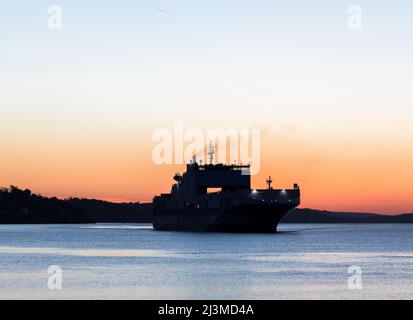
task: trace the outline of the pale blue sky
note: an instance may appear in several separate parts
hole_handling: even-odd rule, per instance
[[[79,108],[94,115],[96,109],[113,110],[115,101],[120,101],[116,108],[125,108],[125,113],[137,117],[141,111],[159,121],[158,114],[161,110],[168,118],[187,118],[188,108],[196,106],[210,110],[226,110],[232,115],[234,108],[246,112],[239,115],[242,121],[253,107],[266,111],[278,105],[293,108],[296,112],[284,114],[284,118],[301,114],[308,120],[308,110],[330,109],[313,120],[331,123],[330,111],[334,117],[345,106],[344,113],[388,109],[388,105],[378,103],[387,100],[400,110],[400,121],[404,120],[410,104],[413,46],[413,4],[408,1],[377,2],[373,1],[209,1],[204,3],[192,1],[71,1],[56,2],[63,8],[63,31],[50,31],[47,27],[47,7],[52,3],[47,1],[13,1],[3,5],[0,13],[1,63],[2,105],[12,109],[21,108],[34,113],[44,110],[48,114],[57,108],[67,112],[66,116],[77,118]],[[363,30],[350,32],[347,27],[348,6],[358,4],[363,10]]]
[[[408,63],[413,49],[413,5],[411,1],[393,1],[385,2],[361,0],[357,1],[208,1],[204,3],[196,1],[61,1],[54,3],[63,7],[64,29],[58,33],[47,30],[47,8],[53,1],[29,1],[10,1],[1,5],[0,19],[2,47],[0,54],[3,72],[34,71],[56,70],[55,64],[59,64],[59,70],[109,72],[138,72],[182,64],[207,64],[213,67],[229,64],[246,63],[259,66],[263,63],[291,59],[316,63],[316,58],[335,60],[341,58],[345,62],[358,61],[368,63],[391,63],[392,59]],[[360,32],[349,32],[347,28],[347,8],[355,3],[363,9],[364,30]]]

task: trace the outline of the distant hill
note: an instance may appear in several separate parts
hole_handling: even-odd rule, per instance
[[[83,210],[72,205],[68,202],[54,198],[47,198],[40,195],[33,194],[29,189],[23,190],[16,187],[12,186],[7,189],[4,188],[0,190],[0,223],[5,224],[23,224],[46,223],[90,223],[94,220],[89,219]]]
[[[55,198],[49,198],[34,194],[28,189],[22,190],[15,186],[0,189],[0,224],[48,224],[71,223],[148,223],[152,222],[152,204],[130,203],[114,203],[98,200],[74,198],[63,200]],[[334,212],[309,209],[294,209],[282,219],[282,223],[413,223],[413,213],[393,216],[364,213]]]
[[[140,223],[152,221],[152,204],[128,203],[117,204],[104,201],[74,198],[63,200],[55,198],[49,198],[34,194],[28,189],[22,190],[15,186],[0,189],[0,224],[38,224],[81,223]]]
[[[114,203],[98,200],[71,198],[67,202],[71,205],[82,210],[90,220],[97,222],[104,223],[151,223],[152,221],[152,204],[130,203]]]
[[[384,215],[365,213],[339,212],[324,211],[309,209],[294,209],[282,219],[282,223],[413,223],[413,213],[409,214],[395,215]]]

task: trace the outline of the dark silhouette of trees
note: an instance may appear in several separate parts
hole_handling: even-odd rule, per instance
[[[31,190],[27,189],[23,190],[15,186],[10,186],[8,189],[3,187],[0,191],[0,223],[86,223],[91,221],[82,210],[62,200],[55,198],[48,198],[32,194]]]
[[[126,222],[152,222],[152,205],[135,203],[126,203],[118,204],[97,200],[93,200],[73,198],[62,200],[55,197],[49,198],[34,194],[28,189],[22,190],[15,186],[11,186],[8,188],[0,188],[0,224],[22,224],[43,223],[48,224],[57,223],[88,223],[105,222],[109,223]]]

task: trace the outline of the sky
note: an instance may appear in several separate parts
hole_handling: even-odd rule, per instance
[[[338,0],[334,1],[263,1],[97,1],[62,0],[57,2],[18,0],[1,4],[0,21],[0,186],[17,185],[45,195],[90,197],[118,201],[150,201],[155,194],[169,191],[174,173],[185,169],[182,165],[156,165],[152,160],[153,132],[160,128],[172,130],[176,121],[182,121],[186,129],[245,128],[261,130],[261,170],[253,179],[254,187],[265,188],[265,177],[271,174],[275,187],[289,187],[298,182],[302,190],[302,207],[331,210],[395,213],[413,212],[413,60],[413,3],[409,1]],[[62,7],[62,30],[49,30],[48,24],[50,4]],[[362,30],[350,30],[348,25],[350,5],[357,5],[362,11]]]

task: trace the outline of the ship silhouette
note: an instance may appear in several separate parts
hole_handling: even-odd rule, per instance
[[[234,232],[275,232],[282,217],[300,204],[300,188],[296,183],[292,189],[273,189],[271,176],[267,180],[268,189],[251,189],[250,165],[237,165],[213,164],[213,153],[210,153],[210,164],[198,164],[195,155],[187,167],[187,171],[182,175],[178,173],[174,176],[175,183],[172,187],[171,193],[153,197],[153,209],[154,217],[153,226],[155,230],[166,231],[211,231]],[[216,192],[210,192],[212,188]]]

